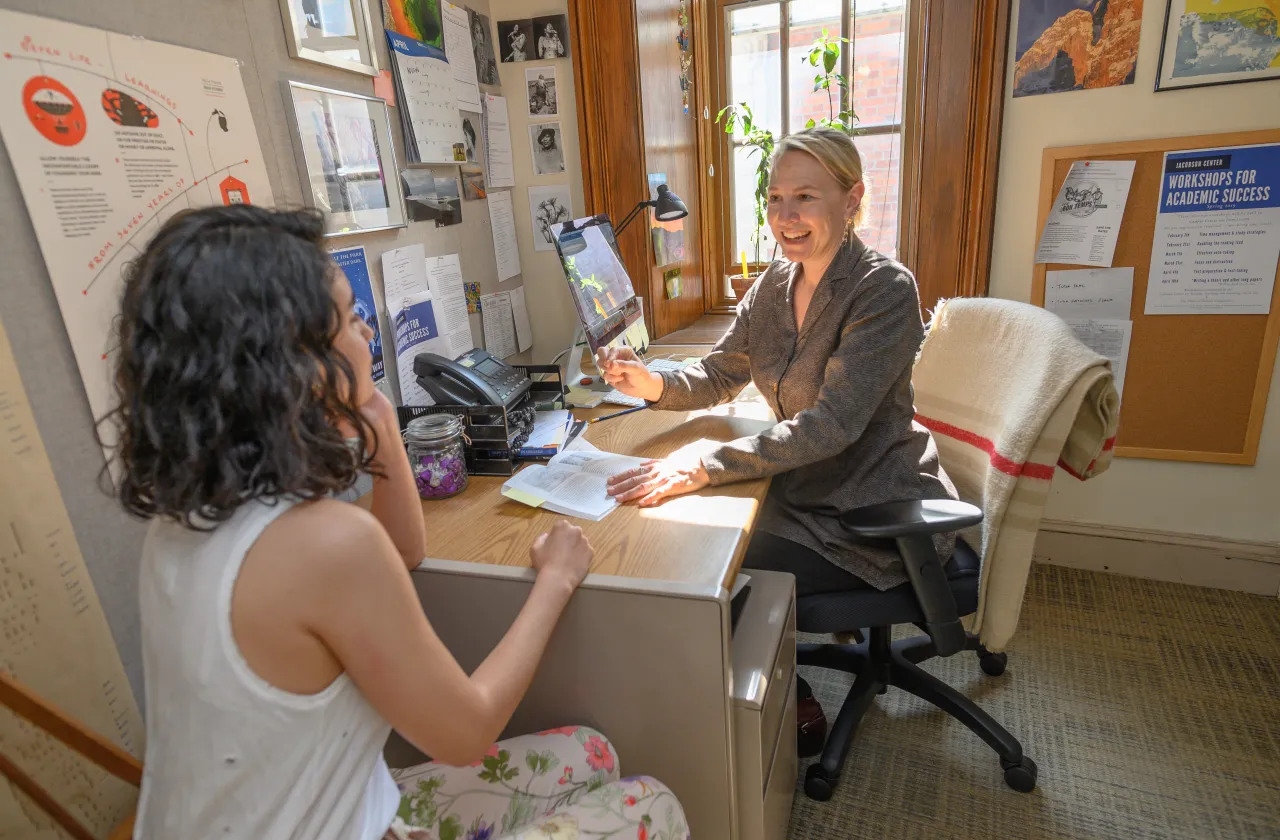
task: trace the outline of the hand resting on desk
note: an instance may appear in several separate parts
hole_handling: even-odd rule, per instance
[[[642,508],[656,505],[666,498],[695,492],[709,485],[710,479],[699,458],[693,453],[678,453],[665,459],[647,461],[640,466],[611,477],[608,483],[608,493],[621,503],[637,502]]]

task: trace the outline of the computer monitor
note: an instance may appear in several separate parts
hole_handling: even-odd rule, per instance
[[[611,223],[605,214],[553,225],[551,231],[587,342],[593,352],[619,338],[642,316],[641,305],[622,262]]]

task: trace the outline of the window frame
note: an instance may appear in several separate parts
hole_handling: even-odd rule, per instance
[[[737,261],[734,253],[736,233],[733,199],[735,149],[744,145],[738,138],[724,134],[722,125],[714,124],[714,112],[711,116],[711,182],[719,181],[719,188],[709,197],[718,205],[720,226],[718,247],[708,248],[703,252],[720,263],[706,274],[719,280],[704,287],[708,311],[732,311],[737,301],[728,294],[728,278],[736,274]],[[729,95],[730,77],[731,13],[738,10],[775,5],[779,6],[779,75],[782,137],[790,133],[792,46],[790,42],[791,4],[797,0],[713,0],[708,9],[716,25],[708,28],[715,33],[714,54],[708,62],[708,71],[715,76],[716,83],[711,86],[721,107],[731,104]],[[918,66],[912,59],[913,0],[904,0],[904,53],[902,57],[902,85],[903,104],[896,122],[858,125],[858,136],[897,134],[901,137],[898,226],[901,243],[905,205],[902,199],[905,194],[908,135],[913,69]],[[857,49],[852,35],[856,28],[854,0],[840,0],[841,37],[851,39],[850,49],[842,49],[839,73],[851,79]],[[762,252],[762,261],[747,263],[754,273],[771,263]],[[847,88],[841,91],[841,110],[848,110],[851,93]]]

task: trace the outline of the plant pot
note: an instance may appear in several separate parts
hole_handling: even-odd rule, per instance
[[[759,275],[750,275],[745,277],[741,275],[734,275],[729,278],[737,300],[741,300],[757,279]]]

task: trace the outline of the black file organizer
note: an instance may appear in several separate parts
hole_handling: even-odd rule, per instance
[[[511,476],[521,461],[513,456],[511,446],[514,435],[507,412],[502,406],[437,405],[421,407],[404,406],[397,408],[398,421],[402,434],[412,419],[430,414],[451,413],[462,421],[468,442],[464,441],[464,450],[467,470],[470,475]],[[519,405],[541,405],[558,402],[563,407],[564,390],[561,369],[556,365],[518,365],[512,365],[531,376],[549,375],[545,380],[534,379],[530,391]]]

